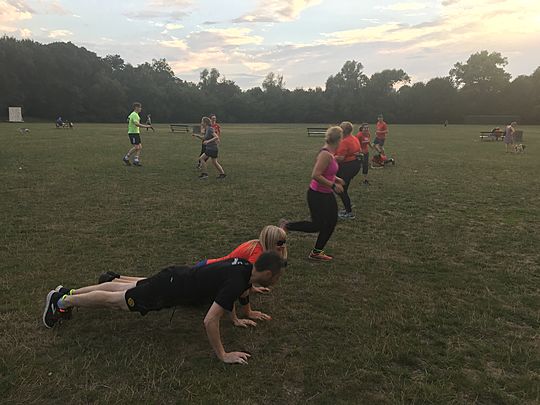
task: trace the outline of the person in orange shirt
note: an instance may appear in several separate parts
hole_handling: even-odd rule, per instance
[[[356,137],[352,135],[353,125],[349,122],[342,122],[340,125],[343,131],[343,137],[341,142],[335,153],[335,158],[339,165],[337,176],[343,179],[344,183],[343,188],[343,192],[339,195],[344,205],[344,209],[338,213],[339,218],[344,219],[354,219],[355,215],[352,211],[352,207],[350,197],[348,194],[348,189],[352,180],[359,173],[361,166],[361,161],[358,160],[361,150],[359,141]]]
[[[364,177],[364,184],[369,185],[368,177],[369,163],[369,148],[374,146],[371,143],[371,135],[369,130],[369,126],[366,122],[360,125],[360,130],[356,136],[360,143],[361,155],[360,159],[362,172]]]
[[[227,255],[216,259],[205,259],[195,264],[192,268],[198,268],[210,264],[230,259],[237,258],[246,260],[251,263],[254,264],[262,253],[268,251],[274,251],[278,253],[283,260],[287,261],[288,253],[286,243],[286,232],[282,229],[273,225],[268,225],[263,228],[258,239],[248,241],[241,244]],[[102,273],[97,283],[102,283],[111,281],[133,283],[145,278],[138,277],[124,276],[114,272]],[[253,287],[251,291],[261,293],[268,292],[269,288],[259,287]]]
[[[384,121],[383,116],[382,114],[378,116],[378,121],[376,125],[376,138],[374,142],[374,146],[377,151],[384,154],[384,146],[386,138],[388,134],[388,127],[386,123]]]
[[[221,141],[221,128],[219,124],[217,122],[217,118],[215,114],[211,114],[210,116],[211,122],[211,126],[216,134],[220,139]]]

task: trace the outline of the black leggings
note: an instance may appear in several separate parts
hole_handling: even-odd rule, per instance
[[[348,189],[350,184],[352,180],[359,172],[361,168],[361,162],[355,159],[355,160],[348,162],[341,163],[338,171],[337,176],[343,179],[345,183],[343,186],[343,193],[339,194],[345,208],[346,212],[352,212],[351,202],[350,198],[348,194]]]
[[[363,159],[359,162],[361,162],[361,166],[363,175],[367,175],[368,174],[369,166],[369,152],[363,154]]]
[[[286,225],[287,230],[304,232],[309,233],[319,233],[314,249],[323,250],[326,244],[330,238],[333,232],[337,222],[337,203],[333,193],[323,193],[315,191],[310,188],[307,193],[307,199],[312,221],[307,221],[291,222]]]

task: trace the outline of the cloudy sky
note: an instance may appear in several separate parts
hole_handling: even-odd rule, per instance
[[[416,81],[424,81],[433,77],[446,75],[454,63],[466,60],[470,54],[484,49],[501,52],[510,61],[507,70],[514,76],[532,73],[540,64],[540,0],[442,0],[436,1],[346,0],[55,0],[0,0],[0,33],[20,38],[30,38],[40,42],[69,41],[94,51],[99,55],[119,54],[128,62],[136,64],[156,58],[166,58],[180,78],[197,82],[200,69],[215,67],[224,75],[244,88],[260,85],[265,75],[271,71],[283,74],[288,88],[324,86],[327,76],[337,73],[345,61],[352,59],[362,62],[368,75],[386,68],[402,68]]]

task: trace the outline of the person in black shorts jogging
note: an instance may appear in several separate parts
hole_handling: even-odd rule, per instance
[[[200,167],[201,173],[198,179],[204,180],[208,179],[207,160],[210,159],[219,174],[218,173],[217,179],[224,179],[226,175],[222,167],[218,161],[218,151],[219,137],[216,133],[211,125],[211,120],[207,117],[203,117],[201,123],[201,132],[205,135],[193,135],[203,140],[204,151],[199,158]]]
[[[133,164],[136,166],[142,166],[140,162],[140,154],[142,149],[142,145],[140,135],[140,128],[151,128],[153,129],[151,125],[145,125],[140,123],[140,118],[139,114],[142,110],[142,104],[136,101],[133,105],[133,111],[128,117],[128,134],[130,142],[133,146],[126,154],[123,158],[123,162],[127,165],[131,165],[130,158],[131,154],[135,153]]]
[[[148,278],[135,283],[116,283],[110,282],[72,290],[59,286],[48,293],[42,320],[47,328],[52,328],[59,320],[71,318],[71,308],[105,308],[127,310],[145,315],[149,312],[177,306],[212,303],[204,319],[204,323],[208,339],[217,357],[224,362],[246,364],[250,354],[243,352],[225,352],[220,337],[220,320],[225,313],[229,312],[233,324],[240,327],[255,326],[255,322],[250,319],[239,319],[234,310],[235,301],[239,299],[242,309],[249,308],[249,291],[253,283],[266,287],[276,284],[280,276],[284,262],[277,252],[264,252],[253,265],[242,259],[234,258],[196,268],[185,266],[171,266]],[[256,319],[272,319],[267,315],[256,311]]]

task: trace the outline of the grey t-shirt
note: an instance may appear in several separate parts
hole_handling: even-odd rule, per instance
[[[206,132],[204,138],[205,141],[214,138],[214,129],[211,127],[207,127]],[[214,141],[207,144],[206,145],[206,150],[213,151],[217,151],[218,149],[217,141]]]

